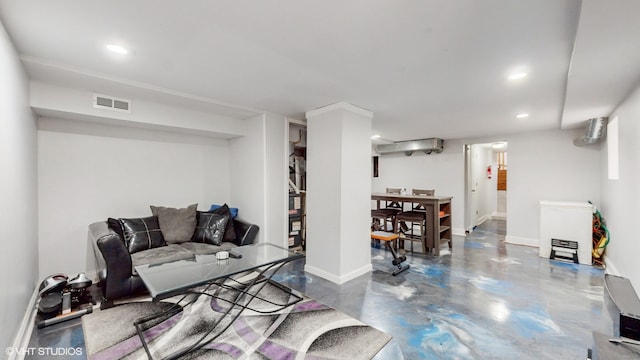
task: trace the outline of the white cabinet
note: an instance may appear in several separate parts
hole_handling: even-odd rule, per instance
[[[540,201],[540,225],[539,256],[549,258],[551,253],[552,248],[551,243],[552,239],[574,241],[578,243],[578,259],[580,264],[591,265],[592,261],[591,253],[592,249],[592,215],[594,210],[594,206],[587,202],[542,201]]]

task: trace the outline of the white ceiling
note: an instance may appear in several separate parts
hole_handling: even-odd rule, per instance
[[[113,0],[106,2],[74,0],[0,0],[0,17],[15,44],[30,76],[34,79],[90,89],[115,96],[141,98],[214,111],[243,119],[263,110],[301,119],[307,111],[343,100],[374,112],[374,131],[384,138],[395,141],[433,137],[449,139],[581,126],[587,118],[609,115],[640,80],[640,20],[640,0],[561,0],[245,0],[193,0],[185,2],[149,0]],[[117,56],[104,49],[107,43],[118,43],[130,49],[130,55]],[[524,70],[530,75],[516,82],[505,78],[513,70]],[[527,119],[515,119],[516,113],[530,113]]]

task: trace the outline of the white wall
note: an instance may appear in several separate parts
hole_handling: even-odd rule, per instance
[[[345,281],[350,280],[351,274],[358,275],[362,272],[371,270],[370,242],[370,217],[369,204],[371,196],[371,174],[370,147],[371,141],[370,137],[372,125],[371,116],[362,116],[354,114],[348,114],[345,118],[342,125],[342,136],[341,187],[341,223],[342,229],[340,238],[343,243],[341,247],[340,266],[342,275]],[[320,196],[328,195],[321,191]],[[332,201],[330,197],[326,201]]]
[[[506,211],[507,207],[506,205],[507,190],[499,190],[501,191],[497,191],[497,207],[496,212],[494,216],[498,218],[505,218],[506,220]],[[507,181],[507,189],[508,189],[508,179]]]
[[[371,270],[370,245],[370,209],[369,205],[371,197],[371,113],[347,103],[338,103],[322,108],[307,112],[308,145],[307,158],[307,254],[305,270],[339,284],[350,280]]]
[[[4,350],[11,345],[17,333],[22,318],[26,311],[35,286],[38,281],[38,257],[37,244],[38,224],[37,201],[37,163],[36,123],[29,107],[29,94],[28,79],[18,59],[16,51],[2,24],[0,23],[0,130],[0,203],[0,228],[4,229],[1,240],[3,251],[0,251],[0,307],[0,349]]]
[[[425,189],[436,189],[436,195],[443,196],[453,196],[452,203],[452,222],[455,234],[464,234],[464,155],[463,151],[464,140],[445,141],[445,147],[443,153],[427,155],[421,152],[417,152],[408,157],[401,153],[379,154],[379,177],[372,179],[372,192],[385,192],[387,187],[398,188],[405,188],[410,192],[412,188]]]
[[[384,192],[386,187],[427,188],[435,188],[437,195],[453,196],[452,205],[452,222],[455,234],[464,234],[464,160],[463,145],[504,141],[508,141],[509,151],[509,174],[507,198],[507,240],[516,243],[537,246],[539,231],[539,200],[547,200],[592,201],[598,205],[600,198],[600,178],[593,168],[598,166],[600,159],[599,149],[592,147],[575,147],[571,141],[585,131],[581,130],[554,130],[511,135],[491,138],[476,138],[445,141],[445,150],[440,154],[427,155],[418,153],[408,157],[401,153],[381,155],[379,161],[379,178],[373,178],[373,191]]]
[[[602,180],[602,198],[600,206],[602,214],[606,221],[611,234],[610,243],[606,250],[605,261],[612,273],[626,277],[630,279],[636,291],[640,294],[640,242],[637,235],[638,213],[637,209],[640,203],[640,86],[614,111],[610,118],[618,117],[619,129],[619,180],[607,180],[607,149],[603,150],[602,164],[598,175]]]
[[[492,156],[492,172],[493,184],[492,186],[495,192],[495,201],[492,206],[493,208],[492,217],[495,219],[506,219],[506,201],[508,186],[509,186],[508,177],[507,150],[506,152],[504,149],[498,149],[493,151]],[[499,165],[498,162],[498,155],[502,154],[503,160],[507,170],[507,190],[497,190]]]
[[[340,167],[335,165],[340,162],[343,144],[340,137],[334,134],[341,126],[341,119],[331,119],[331,123],[323,118],[315,121],[308,121],[307,126],[308,131],[307,138],[307,221],[306,266],[311,265],[335,276],[339,276],[340,272],[339,251],[339,247],[336,243],[342,241],[346,243],[347,239],[341,239],[341,220],[340,216],[341,188],[341,176]],[[329,240],[328,245],[325,239]]]
[[[490,210],[489,217],[490,218],[498,213],[498,197],[500,196],[498,193],[497,186],[498,170],[497,155],[495,151],[491,149],[489,161],[491,165],[491,169],[492,173],[491,178],[489,181],[489,212]],[[505,191],[500,191],[503,193]],[[506,196],[506,194],[503,195]]]
[[[470,194],[470,200],[471,206],[470,210],[471,220],[471,229],[489,218],[494,210],[493,206],[495,197],[495,180],[493,175],[490,180],[487,176],[487,167],[492,165],[492,151],[488,148],[486,144],[472,144],[470,153],[471,159],[471,182],[472,190]]]
[[[266,228],[264,232],[265,241],[284,247],[288,247],[287,237],[288,229],[288,155],[289,143],[286,137],[288,130],[289,122],[285,117],[273,114],[266,114],[266,121],[266,199],[265,206]]]
[[[599,146],[584,146],[580,147],[573,145],[573,139],[584,134],[584,129],[563,131],[554,130],[508,136],[509,170],[507,200],[507,242],[538,246],[539,236],[539,200],[564,201],[591,201],[598,206],[600,202],[600,178],[597,172],[601,155]]]
[[[226,140],[130,128],[122,128],[84,123],[70,124],[69,120],[51,119],[40,119],[38,135],[38,180],[40,229],[39,227],[40,278],[57,271],[72,275],[84,271],[92,274],[95,268],[93,254],[87,242],[87,228],[90,223],[105,220],[109,217],[130,217],[151,216],[150,205],[182,207],[198,202],[200,210],[207,210],[211,203],[230,202],[229,192],[230,184],[229,147]],[[58,132],[72,128],[76,133]]]
[[[152,129],[231,138],[243,135],[242,130],[243,122],[231,117],[218,115],[195,108],[169,106],[159,101],[155,102],[141,99],[137,97],[129,97],[132,101],[130,113],[93,108],[93,92],[85,89],[63,87],[41,82],[31,81],[31,107],[50,116],[73,119],[80,119],[109,125],[130,126]],[[128,97],[126,92],[119,93],[118,97]]]
[[[240,217],[260,227],[256,242],[269,242],[280,246],[287,247],[287,236],[288,176],[287,157],[288,143],[285,136],[288,123],[286,117],[277,114],[267,113],[242,121],[243,136],[229,140],[230,146],[230,191],[231,203],[235,206],[240,208]]]
[[[230,182],[231,205],[240,209],[239,217],[259,226],[260,228],[256,242],[263,242],[266,238],[266,234],[270,232],[267,222],[267,170],[266,166],[267,156],[266,133],[266,115],[260,115],[242,122],[244,136],[230,140],[230,161],[231,165]],[[273,175],[269,181],[269,186],[278,187],[270,182],[278,175]],[[284,207],[272,211],[278,211],[284,216]],[[278,174],[282,173],[280,168],[275,170]],[[284,143],[284,134],[279,138]],[[269,147],[276,147],[271,142]],[[275,159],[268,155],[271,160]],[[284,146],[282,142],[278,145]]]

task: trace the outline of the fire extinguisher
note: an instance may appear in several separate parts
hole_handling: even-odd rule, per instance
[[[492,175],[492,170],[491,166],[488,166],[487,169],[487,178],[490,179],[491,179]]]

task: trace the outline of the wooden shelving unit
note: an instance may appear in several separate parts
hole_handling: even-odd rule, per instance
[[[289,229],[288,246],[291,248],[301,246],[304,230],[304,198],[303,193],[297,194],[293,193],[289,193]]]
[[[440,253],[440,249],[443,243],[448,243],[450,249],[451,249],[453,236],[452,232],[451,221],[451,199],[438,201],[436,209],[438,210],[438,220],[436,223],[438,227],[438,231],[437,240],[434,244],[434,252],[437,257]]]

